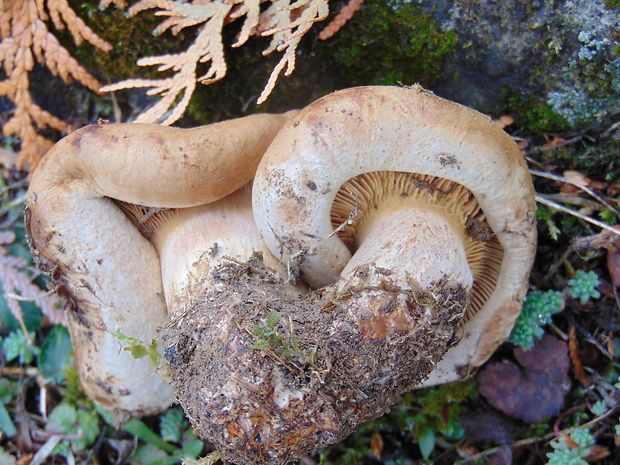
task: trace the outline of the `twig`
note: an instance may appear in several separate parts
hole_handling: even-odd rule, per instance
[[[41,446],[28,465],[39,465],[43,463],[49,456],[54,448],[60,441],[64,439],[64,436],[59,434],[55,434],[48,439],[43,446]]]
[[[569,246],[559,259],[555,262],[543,278],[546,282],[557,270],[560,264],[564,262],[573,252],[578,252],[582,250],[589,250],[603,248],[607,247],[617,239],[615,234],[610,231],[606,230],[598,234],[584,237],[578,237],[572,239]]]
[[[38,368],[32,367],[10,367],[4,366],[0,372],[2,375],[19,376],[37,377],[41,374]]]
[[[54,289],[53,289],[33,297],[27,297],[12,293],[7,292],[3,295],[7,298],[11,298],[19,301],[28,302],[33,302],[39,299],[55,294],[56,290]]]
[[[560,429],[560,425],[565,418],[570,415],[579,411],[587,408],[586,404],[574,406],[563,412],[559,415],[554,423],[553,428],[554,433],[557,438],[562,432]]]
[[[619,236],[620,236],[620,230],[617,230],[607,224],[582,214],[576,211],[563,206],[553,201],[548,199],[544,195],[540,194],[536,196],[536,201],[540,203],[550,207],[556,210],[569,214],[594,225],[600,228],[611,232]]]
[[[360,211],[359,203],[356,201],[355,209],[349,213],[348,219],[346,220],[337,227],[332,233],[328,235],[326,239],[328,239],[334,236],[335,235],[347,226],[355,223],[355,219],[359,213]]]
[[[565,177],[552,174],[541,171],[529,169],[530,173],[536,176],[554,180],[560,182],[566,183],[576,187],[582,190],[595,199],[606,206],[616,214],[616,216],[620,217],[620,212],[616,208],[609,204],[607,200],[600,196],[589,188],[571,180]]]
[[[552,439],[560,434],[567,434],[576,427],[572,427],[556,432],[549,433],[543,436],[534,438],[528,438],[516,441],[509,445],[511,449],[514,449],[528,445]],[[491,448],[467,458],[459,462],[455,463],[455,465],[465,465],[484,458],[496,452],[500,451],[503,446],[498,446],[500,447]],[[584,424],[579,426],[579,428],[589,428],[617,413],[620,408],[616,407],[611,409],[604,414]]]
[[[614,358],[605,347],[603,347],[601,343],[589,332],[582,326],[580,325],[571,318],[570,324],[585,337],[588,342],[592,344],[606,357],[611,360]]]
[[[610,136],[616,129],[620,128],[620,121],[617,122],[613,124],[607,129],[602,133],[600,134],[600,138],[606,138]]]
[[[580,141],[584,138],[581,134],[561,142],[556,144],[551,147],[546,148],[543,146],[539,146],[533,147],[529,150],[528,150],[526,155],[529,156],[540,153],[570,145]]]

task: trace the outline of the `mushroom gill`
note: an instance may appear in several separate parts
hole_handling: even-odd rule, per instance
[[[403,208],[438,209],[451,218],[461,231],[468,263],[473,277],[473,285],[463,324],[479,311],[492,293],[498,278],[503,257],[503,248],[487,223],[485,215],[475,197],[467,188],[453,181],[434,176],[390,171],[364,173],[349,180],[341,186],[333,202],[330,217],[335,232],[354,255],[363,240],[365,231],[379,213],[386,210],[395,210]]]

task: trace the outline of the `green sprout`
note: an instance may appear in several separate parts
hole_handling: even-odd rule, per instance
[[[2,343],[2,347],[7,361],[11,361],[17,359],[20,364],[30,364],[34,358],[40,354],[40,348],[31,343],[35,336],[35,333],[30,333],[28,338],[24,332],[18,330],[10,333]]]
[[[124,335],[120,330],[117,330],[112,333],[119,341],[128,344],[122,350],[130,352],[133,358],[136,359],[142,358],[148,356],[152,364],[156,367],[159,365],[163,356],[159,353],[156,340],[154,338],[148,347],[144,346],[142,342],[135,338]]]
[[[543,326],[552,322],[551,316],[563,310],[564,300],[563,293],[558,291],[532,291],[527,296],[522,310],[516,323],[509,340],[510,342],[527,350],[533,347],[536,339],[540,339],[544,333]]]
[[[590,298],[599,298],[602,294],[595,288],[601,283],[598,276],[593,270],[587,273],[582,270],[578,270],[576,273],[576,278],[568,280],[568,285],[567,292],[572,298],[579,299],[582,305],[588,302]]]
[[[79,408],[66,402],[62,402],[50,413],[45,429],[49,432],[62,434],[68,437],[57,444],[53,453],[57,453],[67,457],[70,449],[75,452],[82,451],[95,442],[100,433],[98,413],[92,409],[86,410]]]
[[[593,414],[597,416],[600,416],[604,414],[609,410],[609,406],[607,404],[604,400],[602,400],[594,403],[590,409]]]
[[[257,341],[251,344],[250,348],[256,349],[271,350],[284,357],[290,357],[300,352],[297,339],[295,335],[292,336],[290,342],[286,340],[285,336],[278,333],[275,327],[280,320],[280,313],[274,310],[268,314],[264,326],[256,327],[252,330],[252,335],[259,337]]]
[[[278,356],[285,358],[293,358],[302,363],[307,364],[318,371],[315,361],[315,352],[308,354],[299,347],[298,340],[294,333],[289,340],[283,335],[277,332],[276,326],[280,320],[280,313],[274,310],[267,315],[264,326],[258,326],[252,329],[252,335],[260,338],[248,346],[253,349],[270,351]]]

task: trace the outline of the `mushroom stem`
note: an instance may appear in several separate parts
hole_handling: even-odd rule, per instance
[[[468,262],[464,242],[464,228],[438,210],[431,207],[395,210],[365,222],[360,228],[360,246],[341,273],[337,288],[341,290],[343,286],[356,287],[361,286],[360,279],[366,285],[372,285],[364,278],[358,278],[369,266],[384,270],[384,276],[389,273],[391,284],[414,289],[432,289],[440,283],[450,283],[454,286],[459,286],[468,292],[472,289],[473,279]]]
[[[282,280],[286,280],[286,269],[271,253],[262,240],[253,218],[250,187],[244,187],[236,192],[216,202],[186,209],[176,210],[158,229],[151,239],[160,257],[162,278],[166,303],[171,318],[178,316],[185,310],[192,299],[215,291],[212,275],[220,267],[229,263],[247,263],[256,252],[261,254],[265,268]]]

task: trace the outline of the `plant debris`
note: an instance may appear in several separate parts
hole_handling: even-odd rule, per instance
[[[527,423],[536,423],[542,421],[546,417],[557,414],[564,405],[564,399],[570,390],[571,383],[568,374],[570,363],[567,344],[549,335],[545,335],[532,349],[526,351],[520,348],[514,349],[514,356],[518,363],[506,361],[489,365],[477,375],[480,385],[480,392],[492,406],[500,410],[507,415],[520,419]]]
[[[345,296],[335,296],[335,289],[327,288],[300,299],[282,292],[282,285],[264,267],[260,255],[256,253],[247,264],[229,263],[196,285],[201,292],[187,292],[194,297],[188,304],[186,311],[173,319],[164,333],[168,369],[177,397],[200,436],[210,441],[227,458],[238,464],[283,464],[323,446],[339,441],[353,432],[361,423],[384,414],[400,395],[425,379],[447,348],[458,340],[458,316],[463,313],[464,290],[445,289],[429,292],[368,286]],[[435,315],[424,311],[431,298],[437,301]]]

